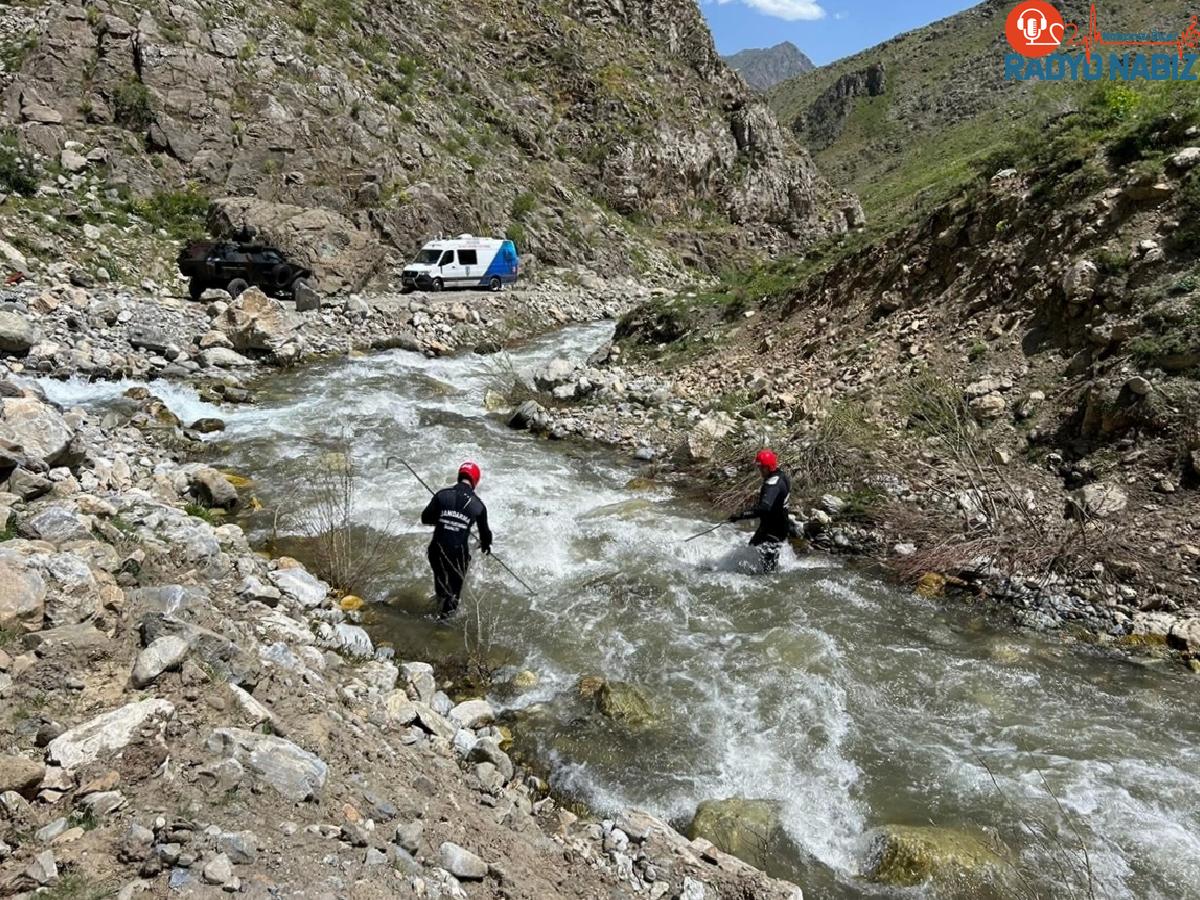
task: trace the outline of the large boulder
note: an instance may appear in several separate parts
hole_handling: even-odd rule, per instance
[[[32,799],[45,774],[45,767],[42,763],[33,761],[21,756],[0,755],[0,794],[12,791]]]
[[[231,344],[239,351],[276,352],[295,335],[296,327],[281,303],[268,297],[258,288],[250,288],[244,292],[225,310],[217,321],[217,325],[228,338]]]
[[[18,446],[27,456],[40,459],[52,466],[60,462],[67,456],[74,432],[59,412],[47,404],[33,398],[7,398],[0,402],[0,438]]]
[[[188,473],[189,492],[202,504],[208,508],[230,510],[236,508],[239,502],[239,495],[233,484],[219,471],[210,467],[205,466],[194,469]]]
[[[115,753],[131,744],[148,721],[157,718],[167,718],[174,714],[174,705],[163,699],[148,699],[135,702],[103,714],[64,733],[49,743],[47,750],[47,761],[67,769],[73,769],[95,762],[100,756]]]
[[[944,892],[965,896],[977,896],[981,886],[999,880],[1004,868],[1004,859],[983,836],[953,829],[928,826],[887,826],[876,837],[871,859],[869,875],[875,881],[898,887],[913,887],[932,881]]]
[[[361,289],[376,271],[384,257],[381,247],[371,234],[358,228],[342,215],[325,208],[308,208],[275,203],[247,197],[216,199],[209,209],[209,228],[215,234],[232,237],[245,226],[256,228],[259,239],[278,247],[288,258],[313,270],[319,288],[326,293]]]
[[[281,795],[295,803],[315,798],[324,786],[329,768],[320,758],[283,738],[251,732],[238,728],[219,728],[214,731],[207,741],[209,751],[224,757],[236,759]]]
[[[780,813],[777,805],[771,801],[732,798],[702,802],[687,830],[688,838],[704,838],[720,849],[758,868],[765,868],[781,828]]]
[[[15,312],[0,311],[0,352],[23,356],[37,343],[40,338],[38,331],[27,319]]]
[[[23,629],[31,632],[40,629],[43,621],[47,588],[41,574],[18,557],[0,558],[0,630]]]

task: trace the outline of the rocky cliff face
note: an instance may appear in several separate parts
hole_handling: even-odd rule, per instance
[[[448,2],[259,3],[250,8],[209,0],[133,3],[103,0],[97,4],[32,4],[24,20],[6,28],[4,58],[11,71],[4,98],[4,118],[18,131],[20,141],[57,166],[99,147],[104,153],[101,188],[148,198],[192,182],[205,197],[241,196],[340,213],[403,254],[438,232],[508,233],[543,259],[628,268],[634,231],[737,224],[739,242],[770,245],[844,229],[855,216],[853,200],[837,195],[717,55],[699,10],[685,0],[578,0],[563,7],[522,1],[499,10],[483,4],[467,12]]]
[[[793,126],[796,133],[812,145],[824,148],[833,143],[841,134],[853,108],[853,101],[858,97],[881,97],[886,91],[886,68],[881,62],[843,75],[819,96],[805,112],[794,121]]]
[[[760,91],[765,91],[783,82],[811,71],[816,68],[811,59],[790,42],[785,42],[763,49],[748,49],[724,58],[725,63],[739,73],[751,88]]]

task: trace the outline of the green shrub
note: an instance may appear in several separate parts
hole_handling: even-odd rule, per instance
[[[1171,236],[1170,243],[1172,249],[1194,255],[1200,250],[1200,171],[1194,170],[1185,180],[1179,193],[1178,202],[1178,211],[1179,225]],[[1193,279],[1198,276],[1192,274]]]
[[[1102,248],[1096,255],[1095,261],[1100,272],[1106,276],[1116,276],[1128,270],[1132,262],[1131,254],[1127,251]]]
[[[189,185],[181,190],[157,192],[149,198],[132,201],[131,211],[143,219],[154,228],[162,228],[174,239],[186,239],[202,232],[209,205],[209,199],[196,185]]]
[[[23,196],[32,196],[37,190],[36,164],[33,158],[19,148],[15,135],[11,132],[5,132],[0,138],[0,189],[6,192]]]
[[[519,194],[514,198],[510,212],[510,216],[513,221],[518,222],[524,221],[537,207],[538,204],[536,196],[530,192],[524,192]]]
[[[152,96],[148,88],[140,80],[131,79],[119,85],[113,97],[113,107],[115,122],[130,131],[145,132],[155,120],[152,105]]]
[[[506,238],[512,241],[517,247],[519,251],[526,247],[526,232],[524,226],[516,222],[512,222],[507,228],[505,234]]]

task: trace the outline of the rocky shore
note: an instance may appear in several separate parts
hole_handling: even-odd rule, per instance
[[[793,514],[804,539],[798,548],[871,559],[922,596],[963,598],[1018,626],[1062,635],[1066,639],[1140,657],[1174,658],[1200,673],[1200,604],[1197,599],[1200,546],[1191,517],[1164,504],[1179,488],[1156,473],[1138,473],[1154,486],[1147,503],[1134,505],[1135,487],[1081,478],[1078,489],[1065,488],[1056,468],[1069,472],[1060,455],[1039,468],[1022,466],[1009,448],[998,444],[982,460],[956,458],[956,448],[937,441],[931,447],[907,447],[901,459],[877,450],[864,461],[870,483],[815,491],[801,482],[793,493]],[[791,360],[766,372],[762,364],[772,349],[770,335],[730,347],[718,357],[680,366],[629,358],[629,341],[616,341],[580,365],[556,359],[535,373],[532,383],[520,387],[510,423],[554,439],[573,439],[609,445],[647,463],[658,476],[700,486],[722,513],[744,507],[757,489],[747,463],[754,447],[773,442],[800,466],[823,452],[854,457],[859,421],[829,426],[829,395],[845,388]],[[998,530],[1007,526],[1013,543],[1041,541],[1096,558],[1065,572],[1015,564],[995,552],[996,541],[979,540],[977,551],[965,560],[940,549],[957,532]],[[971,383],[958,403],[987,421],[991,403],[1035,409],[1045,395],[1014,399],[1013,380],[997,376]],[[1146,542],[1167,548],[1177,578],[1161,578],[1147,557]],[[797,442],[790,422],[809,417],[814,423],[803,442]],[[654,302],[669,305],[685,295],[660,288]],[[912,326],[907,316],[895,328],[902,333]],[[819,389],[805,394],[798,387],[808,384]],[[873,413],[888,412],[880,401]]]
[[[294,365],[314,356],[403,345],[434,354],[485,343],[500,344],[554,325],[612,315],[629,299],[627,285],[605,292],[557,288],[483,297],[352,297],[337,306],[301,313],[250,292],[235,301],[214,294],[198,305],[70,286],[33,284],[7,289],[0,301],[2,492],[0,496],[0,700],[0,892],[7,896],[208,896],[501,897],[800,898],[799,888],[771,879],[699,838],[690,841],[650,815],[634,812],[603,822],[581,820],[546,795],[544,782],[513,763],[493,708],[479,697],[458,697],[420,660],[397,660],[361,628],[361,600],[338,596],[295,559],[264,559],[237,525],[220,523],[210,510],[237,506],[237,479],[188,459],[194,432],[220,423],[182,423],[152,394],[156,380],[179,379],[224,402],[250,402],[245,381],[264,365]],[[150,384],[130,391],[125,406],[100,418],[48,403],[33,377],[129,378]]]

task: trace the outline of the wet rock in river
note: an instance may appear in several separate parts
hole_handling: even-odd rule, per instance
[[[913,887],[932,880],[942,890],[972,892],[1000,876],[1004,862],[1003,858],[984,836],[954,829],[928,826],[886,826],[877,837],[872,854],[869,875],[875,881],[898,887]]]
[[[687,832],[690,839],[702,838],[709,841],[721,850],[757,867],[765,867],[771,856],[781,825],[779,807],[771,801],[736,798],[708,801],[699,805]]]
[[[655,718],[651,703],[636,686],[621,682],[605,682],[597,694],[597,705],[601,713],[608,718],[635,728],[648,726]]]

